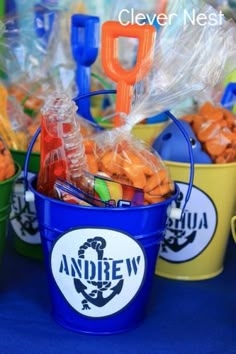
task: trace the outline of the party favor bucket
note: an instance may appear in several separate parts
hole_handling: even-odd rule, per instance
[[[36,216],[36,212],[34,203],[30,202],[26,202],[24,196],[23,173],[19,175],[14,188],[11,213],[10,218],[10,223],[11,229],[13,233],[13,238],[14,246],[17,252],[22,255],[28,257],[36,259],[42,259],[42,250],[39,230]],[[30,157],[29,166],[30,176],[33,177],[39,170],[40,154],[33,152]],[[23,167],[26,154],[26,152],[22,151],[11,150],[12,155],[15,161],[17,161],[21,167]]]
[[[181,210],[171,207],[178,194],[178,186],[174,195],[161,203],[141,207],[119,208],[87,207],[70,204],[44,196],[36,191],[36,176],[28,182],[28,163],[33,144],[40,132],[39,128],[31,142],[26,158],[24,170],[26,193],[26,199],[35,200],[36,209],[48,277],[53,316],[56,322],[69,329],[79,332],[95,334],[112,334],[126,331],[138,325],[144,318],[152,283],[158,251],[166,229],[167,215],[177,213]],[[189,184],[189,195],[193,185]],[[99,94],[94,92],[87,95],[94,95]],[[187,141],[191,149],[190,140]],[[194,177],[190,173],[190,180]]]
[[[7,236],[8,225],[9,217],[11,206],[11,200],[13,189],[14,184],[16,180],[19,175],[21,170],[20,166],[16,163],[16,172],[14,176],[4,181],[0,182],[0,235],[0,260],[2,259],[2,255],[4,250],[6,236]]]
[[[211,278],[220,274],[223,270],[223,265],[226,248],[230,233],[230,228],[231,218],[234,214],[235,210],[236,196],[236,163],[230,163],[228,164],[196,164],[192,193],[188,203],[188,207],[181,221],[176,221],[169,219],[167,226],[167,230],[164,241],[162,243],[156,268],[156,274],[169,278],[185,280],[199,280]],[[189,165],[183,163],[167,162],[173,179],[176,181],[180,189],[180,194],[176,202],[177,207],[182,205],[187,188],[187,180]]]

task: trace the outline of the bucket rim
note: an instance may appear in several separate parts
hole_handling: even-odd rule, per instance
[[[20,150],[10,149],[11,152],[15,154],[26,155],[28,150]],[[34,157],[39,157],[40,155],[40,153],[38,152],[31,152],[31,156]]]
[[[140,130],[146,128],[148,130],[150,130],[154,128],[152,127],[157,127],[164,126],[170,122],[168,121],[160,121],[162,122],[146,124],[144,123],[140,123],[138,124],[133,127],[134,130]],[[103,127],[113,128],[113,127],[112,123],[104,122],[100,122],[100,125]]]
[[[63,206],[67,205],[69,207],[73,208],[77,208],[85,210],[87,210],[91,209],[96,211],[101,210],[105,211],[103,210],[114,212],[114,211],[127,212],[127,210],[131,211],[138,210],[143,210],[152,209],[158,206],[162,207],[167,206],[168,206],[176,199],[178,194],[179,194],[179,186],[174,182],[175,189],[174,194],[167,199],[162,202],[148,205],[133,207],[128,208],[120,207],[113,208],[105,207],[99,207],[93,206],[91,207],[78,205],[76,204],[66,203],[63,201],[51,198],[40,193],[34,188],[33,183],[35,183],[37,178],[37,176],[33,176],[29,181],[29,182],[28,186],[32,193],[42,199],[42,198],[46,200],[55,204]]]
[[[0,187],[12,182],[16,180],[16,179],[19,175],[21,172],[21,168],[19,164],[15,161],[14,162],[16,169],[15,174],[11,177],[3,181],[0,181]]]
[[[236,167],[236,162],[230,162],[232,163],[216,164],[204,164],[194,163],[194,167],[196,168],[207,169],[214,169],[223,167],[225,168],[229,168]],[[175,167],[184,167],[188,168],[190,167],[190,163],[186,163],[174,161],[169,160],[165,160],[163,161],[167,164],[168,168],[170,164],[171,165]]]

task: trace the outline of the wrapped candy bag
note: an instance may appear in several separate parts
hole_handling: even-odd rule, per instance
[[[142,142],[137,140],[128,132],[123,128],[115,129],[109,132],[102,133],[96,136],[95,140],[85,140],[85,150],[88,166],[88,170],[95,175],[101,175],[109,178],[114,181],[135,187],[143,190],[144,194],[144,203],[149,204],[161,202],[170,196],[174,190],[174,186],[167,170],[158,154],[153,152]]]
[[[61,89],[71,93],[71,97],[74,96],[74,66],[70,49],[69,29],[67,29],[67,35],[65,38],[64,23],[64,14],[69,9],[58,2],[45,1],[41,8],[41,12],[32,5],[31,13],[25,16],[24,23],[32,23],[32,16],[35,16],[35,24],[31,27],[22,26],[23,19],[14,18],[10,17],[5,19],[0,33],[2,37],[0,45],[1,49],[0,65],[1,73],[1,80],[8,89],[10,95],[15,96],[20,104],[24,107],[25,112],[31,116],[35,117],[39,112],[46,97],[55,90]],[[47,28],[47,16],[53,16],[53,20],[49,32]],[[45,46],[45,35],[48,39]]]

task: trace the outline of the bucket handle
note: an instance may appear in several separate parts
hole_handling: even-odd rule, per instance
[[[165,111],[166,115],[174,122],[182,133],[185,139],[188,146],[189,157],[190,163],[190,171],[188,187],[187,193],[186,193],[184,205],[182,209],[171,207],[168,213],[170,218],[181,219],[182,216],[190,197],[192,189],[194,176],[194,160],[191,142],[190,138],[180,121],[171,113],[169,111]],[[25,199],[28,203],[34,201],[34,194],[28,190],[28,168],[30,156],[34,145],[41,131],[40,126],[35,133],[29,145],[26,155],[24,166],[24,177],[25,195]],[[104,94],[115,94],[116,90],[111,89],[109,90],[100,90],[91,92],[77,96],[74,100],[77,105],[79,101],[85,98],[99,95]]]
[[[234,239],[235,243],[236,241],[236,215],[232,217],[231,222],[231,227],[232,235]]]

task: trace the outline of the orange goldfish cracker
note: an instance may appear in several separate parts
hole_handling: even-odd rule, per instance
[[[196,134],[197,135],[205,121],[202,119],[202,117],[199,119],[197,119],[197,116],[195,121],[193,121],[192,126],[193,129]]]
[[[214,112],[214,107],[210,102],[205,102],[200,108],[199,110],[199,114],[203,116],[205,115],[209,115],[207,114]]]
[[[124,157],[124,161],[126,164],[128,163],[133,166],[142,168],[142,170],[145,166],[145,162],[143,158],[142,160],[142,157],[138,156],[136,152],[129,150],[125,150],[127,151],[123,151],[122,154]]]
[[[80,127],[80,131],[82,136],[85,137],[86,137],[93,134],[95,130],[91,127],[93,126],[86,125],[85,123],[80,123],[79,121]]]
[[[236,149],[228,148],[222,153],[222,154],[215,159],[215,163],[230,163],[236,161]]]
[[[161,169],[154,175],[149,178],[146,185],[144,189],[145,192],[149,192],[151,191],[161,184],[167,177],[168,179],[166,170],[162,169]]]
[[[108,171],[113,174],[121,174],[122,159],[120,155],[116,154],[115,155],[113,151],[109,151],[102,156],[101,161],[102,166]]]
[[[83,142],[85,150],[85,153],[88,154],[94,153],[96,148],[96,143],[92,140],[84,140]]]
[[[150,195],[153,196],[160,196],[162,197],[168,195],[171,191],[170,184],[162,184],[160,185],[150,192]]]
[[[205,148],[206,150],[211,156],[216,157],[220,155],[225,151],[228,144],[224,144],[222,140],[220,143],[220,138],[218,137],[207,141],[205,144]]]
[[[28,98],[24,104],[24,107],[31,110],[38,111],[39,111],[42,106],[44,102],[43,100],[36,97],[31,96],[31,97]]]
[[[219,121],[223,119],[223,112],[221,108],[217,108],[213,106],[210,102],[207,102],[200,108],[199,113],[206,118],[207,118],[208,121],[215,121],[215,122]]]
[[[222,107],[214,107],[211,103],[207,102],[199,109],[198,114],[193,114],[188,116],[184,116],[183,119],[187,121],[191,124],[193,130],[197,137],[199,141],[203,143],[203,148],[210,156],[215,163],[227,163],[236,161],[236,118],[234,114]]]
[[[236,140],[236,134],[232,132],[229,128],[223,128],[222,130],[222,134],[225,139],[228,139],[229,143],[230,143]]]
[[[197,135],[198,138],[200,142],[205,142],[217,136],[219,133],[221,129],[219,124],[215,123],[207,122],[208,123],[203,123],[200,129],[198,130]]]
[[[223,109],[224,117],[226,121],[229,128],[231,128],[235,123],[236,125],[236,119],[234,115],[229,111],[225,109]]]
[[[11,155],[9,151],[8,151],[3,143],[3,142],[0,138],[0,181],[3,181],[13,176],[15,172],[15,168],[13,160]]]
[[[88,171],[93,174],[96,175],[98,172],[98,166],[97,161],[94,155],[90,154],[89,154],[85,156],[87,157],[87,159]]]
[[[141,188],[142,190],[145,186],[147,182],[146,176],[145,175],[141,167],[139,166],[134,166],[132,165],[128,162],[124,162],[122,168],[124,171],[125,176],[132,182],[134,187]]]
[[[117,141],[115,136],[114,142],[108,139],[108,146],[103,147],[103,141],[101,140],[96,141],[86,140],[84,142],[85,150],[87,158],[89,171],[93,174],[103,174],[115,181],[142,189],[146,191],[145,205],[152,203],[157,203],[166,199],[166,195],[155,195],[157,194],[150,195],[150,191],[154,190],[159,186],[163,185],[160,193],[167,193],[168,197],[171,192],[171,182],[169,178],[168,173],[165,169],[164,165],[159,156],[155,155],[147,150],[135,140],[123,139]]]
[[[149,162],[149,166],[155,171],[159,168],[162,168],[163,166],[162,161],[161,163],[160,157],[155,154],[150,152],[151,151],[146,150],[142,150],[141,153],[144,158],[144,160]]]
[[[223,119],[217,123],[219,124],[221,128],[225,128],[228,127],[228,123],[227,123],[226,119]]]

